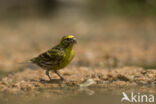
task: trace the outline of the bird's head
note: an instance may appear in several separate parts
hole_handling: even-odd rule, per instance
[[[65,47],[70,47],[77,43],[76,38],[72,35],[66,35],[68,36],[64,36],[61,40],[60,44]]]

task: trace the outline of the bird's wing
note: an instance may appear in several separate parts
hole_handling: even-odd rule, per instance
[[[55,65],[60,63],[61,59],[62,61],[64,57],[64,53],[63,55],[64,51],[62,49],[54,48],[50,50],[41,54],[37,57],[31,60],[33,62],[39,65],[40,66],[47,67]]]

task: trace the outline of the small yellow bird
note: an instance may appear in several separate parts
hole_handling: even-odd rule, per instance
[[[60,43],[49,50],[41,54],[37,57],[31,59],[30,62],[37,65],[46,70],[46,75],[50,78],[48,79],[52,80],[49,74],[49,71],[52,71],[58,75],[61,79],[61,80],[65,80],[64,79],[59,73],[58,70],[62,69],[63,68],[69,64],[72,60],[74,56],[74,52],[73,47],[76,42],[77,44],[76,38],[72,35],[66,35],[68,36],[64,36],[61,40]]]

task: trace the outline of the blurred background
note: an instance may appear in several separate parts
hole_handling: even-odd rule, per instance
[[[17,86],[26,86],[30,87],[31,85],[37,87],[33,82],[38,79],[43,77],[41,74],[40,70],[26,70],[32,68],[39,69],[39,67],[36,68],[32,67],[27,68],[19,63],[32,58],[56,45],[62,36],[70,34],[76,36],[78,43],[75,48],[76,52],[76,56],[72,62],[67,68],[67,76],[72,76],[68,72],[76,71],[71,69],[83,69],[85,74],[86,69],[93,70],[91,69],[96,69],[100,71],[115,69],[132,66],[128,69],[134,69],[137,67],[145,69],[156,69],[156,0],[0,0],[0,72],[1,86],[13,92],[16,92],[15,87],[11,82],[17,82]],[[60,97],[59,95],[60,91],[62,95],[66,94],[64,99],[59,99],[55,102],[69,103],[74,102],[78,103],[83,102],[88,102],[91,104],[98,102],[102,104],[106,102],[113,104],[117,102],[120,103],[121,93],[123,86],[119,88],[119,84],[112,86],[117,88],[118,93],[109,93],[112,91],[109,86],[103,89],[107,91],[98,91],[99,95],[88,96],[78,95],[73,91],[69,92],[67,88],[63,88],[59,83],[60,89],[54,83],[54,86],[49,88],[45,87],[46,91],[43,92],[42,86],[36,94],[34,91],[23,90],[29,94],[22,95],[21,91],[13,95],[2,93],[0,95],[1,103],[20,103],[29,102],[29,104],[34,104],[36,101],[38,104],[47,103],[51,104],[52,100]],[[149,81],[146,77],[140,78],[143,82],[146,79],[149,83]],[[125,92],[130,89],[127,84]],[[142,76],[147,76],[145,72],[143,72]],[[137,76],[140,71],[138,72],[134,72]],[[118,82],[122,85],[122,80]],[[142,90],[138,84],[138,89]],[[104,85],[109,82],[103,82]],[[113,94],[117,94],[119,96],[114,96]],[[150,77],[154,77],[150,73]],[[128,77],[120,77],[124,79]],[[70,85],[74,85],[72,81]],[[148,93],[151,88],[149,86]],[[79,75],[72,75],[80,77]],[[44,84],[45,86],[51,84]],[[60,90],[62,88],[65,92]],[[68,94],[72,96],[67,97]],[[1,84],[3,80],[4,84]],[[132,74],[135,75],[130,73],[130,78]]]
[[[77,56],[71,65],[76,66],[111,68],[121,67],[127,65],[140,66],[146,69],[151,68],[155,68],[156,56],[154,52],[156,52],[155,44],[156,22],[155,18],[156,16],[156,1],[154,0],[111,0],[45,0],[0,0],[0,59],[0,71],[4,71],[9,72],[19,68],[17,63],[19,63],[23,61],[31,58],[45,51],[53,46],[58,43],[61,37],[68,34],[74,34],[78,39],[78,44],[76,48]]]

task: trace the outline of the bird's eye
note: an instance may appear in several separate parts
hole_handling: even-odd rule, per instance
[[[65,39],[68,41],[71,39],[69,38]]]

